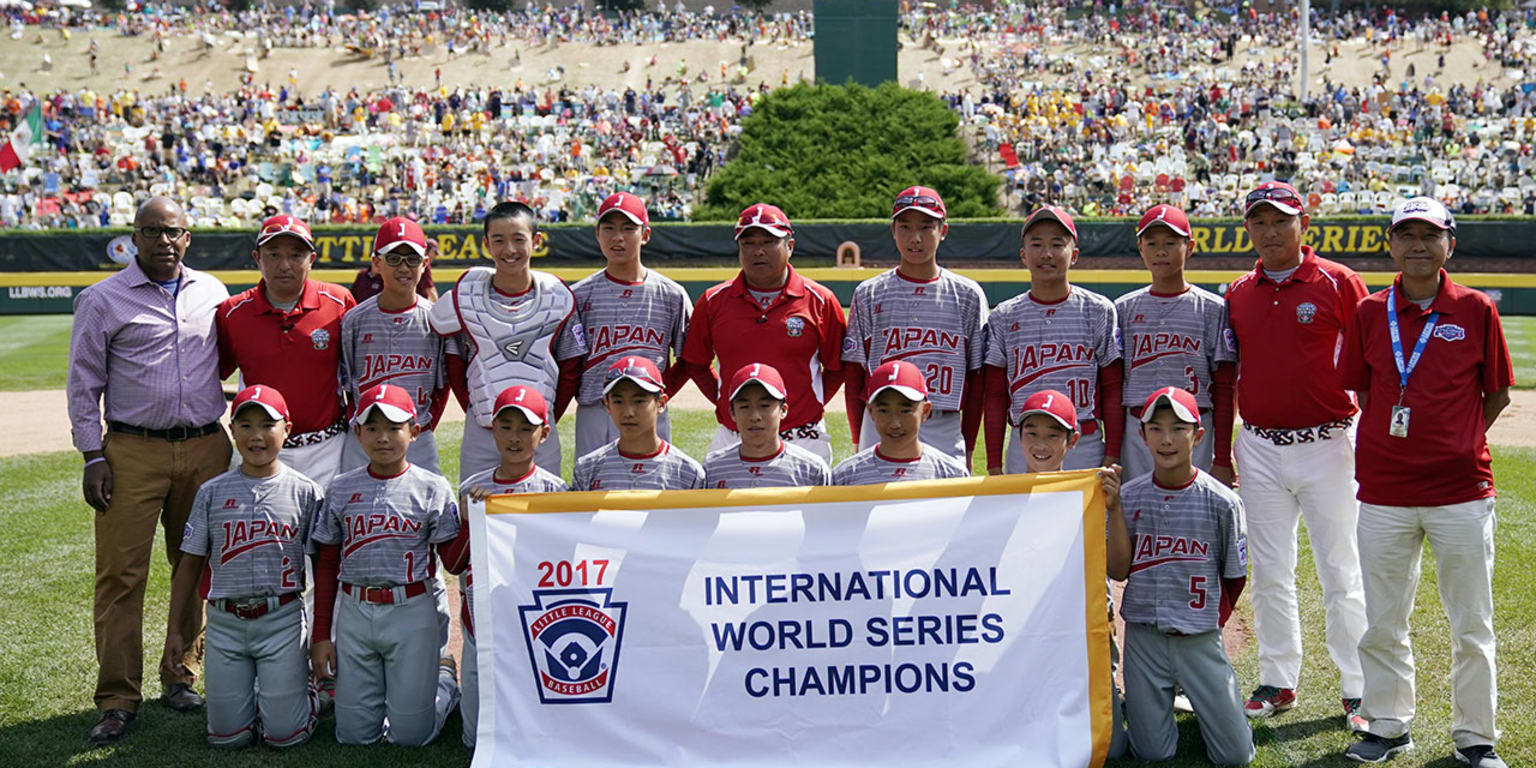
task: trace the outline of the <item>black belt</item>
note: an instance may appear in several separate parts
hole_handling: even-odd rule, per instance
[[[198,438],[212,434],[221,430],[221,425],[218,421],[195,427],[175,427],[168,429],[149,429],[115,421],[108,421],[109,432],[124,434],[176,442]]]
[[[342,422],[337,422],[329,426],[312,432],[292,435],[285,439],[282,448],[290,449],[320,444],[333,437],[346,431],[346,424]]]

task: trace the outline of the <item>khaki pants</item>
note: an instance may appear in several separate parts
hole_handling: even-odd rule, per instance
[[[157,522],[164,527],[168,560],[174,573],[181,560],[180,542],[197,489],[207,480],[228,470],[232,444],[223,430],[203,437],[176,442],[111,432],[103,449],[114,474],[110,508],[95,518],[96,572],[94,596],[94,625],[99,674],[94,699],[98,710],[119,709],[136,712],[143,697],[143,604]],[[203,620],[203,602],[197,594],[191,594],[183,614],[186,618],[178,631],[184,643],[187,675],[162,666],[160,672],[162,686],[194,682],[201,654],[200,637]]]
[[[1437,583],[1451,632],[1452,740],[1458,749],[1497,742],[1500,735],[1495,723],[1497,706],[1496,643],[1493,620],[1492,574],[1494,565],[1495,501],[1494,497],[1439,507],[1405,507],[1361,504],[1358,528],[1369,627],[1358,645],[1365,683],[1363,706],[1372,733],[1391,739],[1407,732],[1416,713],[1414,660],[1409,624],[1416,596],[1425,541],[1429,541],[1436,563]]]

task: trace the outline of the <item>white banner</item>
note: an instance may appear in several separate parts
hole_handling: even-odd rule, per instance
[[[855,487],[556,494],[494,497],[471,516],[481,700],[475,768],[510,766],[934,765],[1099,766],[1104,761],[1110,729],[1109,634],[1106,617],[1103,501],[1093,471]]]

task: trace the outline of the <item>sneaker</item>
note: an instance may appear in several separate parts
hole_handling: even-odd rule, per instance
[[[1173,699],[1172,707],[1175,712],[1187,713],[1192,714],[1194,711],[1191,703],[1186,695],[1181,692],[1177,692]]]
[[[1455,750],[1454,757],[1459,761],[1475,768],[1507,768],[1507,764],[1498,756],[1491,745],[1476,745]]]
[[[1264,718],[1293,708],[1296,703],[1295,689],[1279,688],[1273,686],[1261,685],[1252,694],[1244,707],[1245,715],[1251,719]]]
[[[1381,763],[1390,759],[1398,753],[1413,749],[1413,743],[1409,734],[1405,732],[1402,736],[1391,738],[1382,737],[1371,733],[1365,733],[1361,740],[1346,750],[1345,756],[1357,763]]]
[[[1361,698],[1345,698],[1341,700],[1344,712],[1344,716],[1347,729],[1356,733],[1364,733],[1368,731],[1369,721],[1361,714],[1362,702]]]
[[[315,707],[317,716],[323,716],[333,710],[335,698],[335,682],[333,678],[322,678],[315,681]]]

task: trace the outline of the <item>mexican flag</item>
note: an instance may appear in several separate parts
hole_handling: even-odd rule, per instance
[[[35,149],[41,145],[43,140],[43,127],[40,106],[35,104],[31,110],[12,132],[7,143],[0,147],[0,172],[5,172],[24,165]]]

